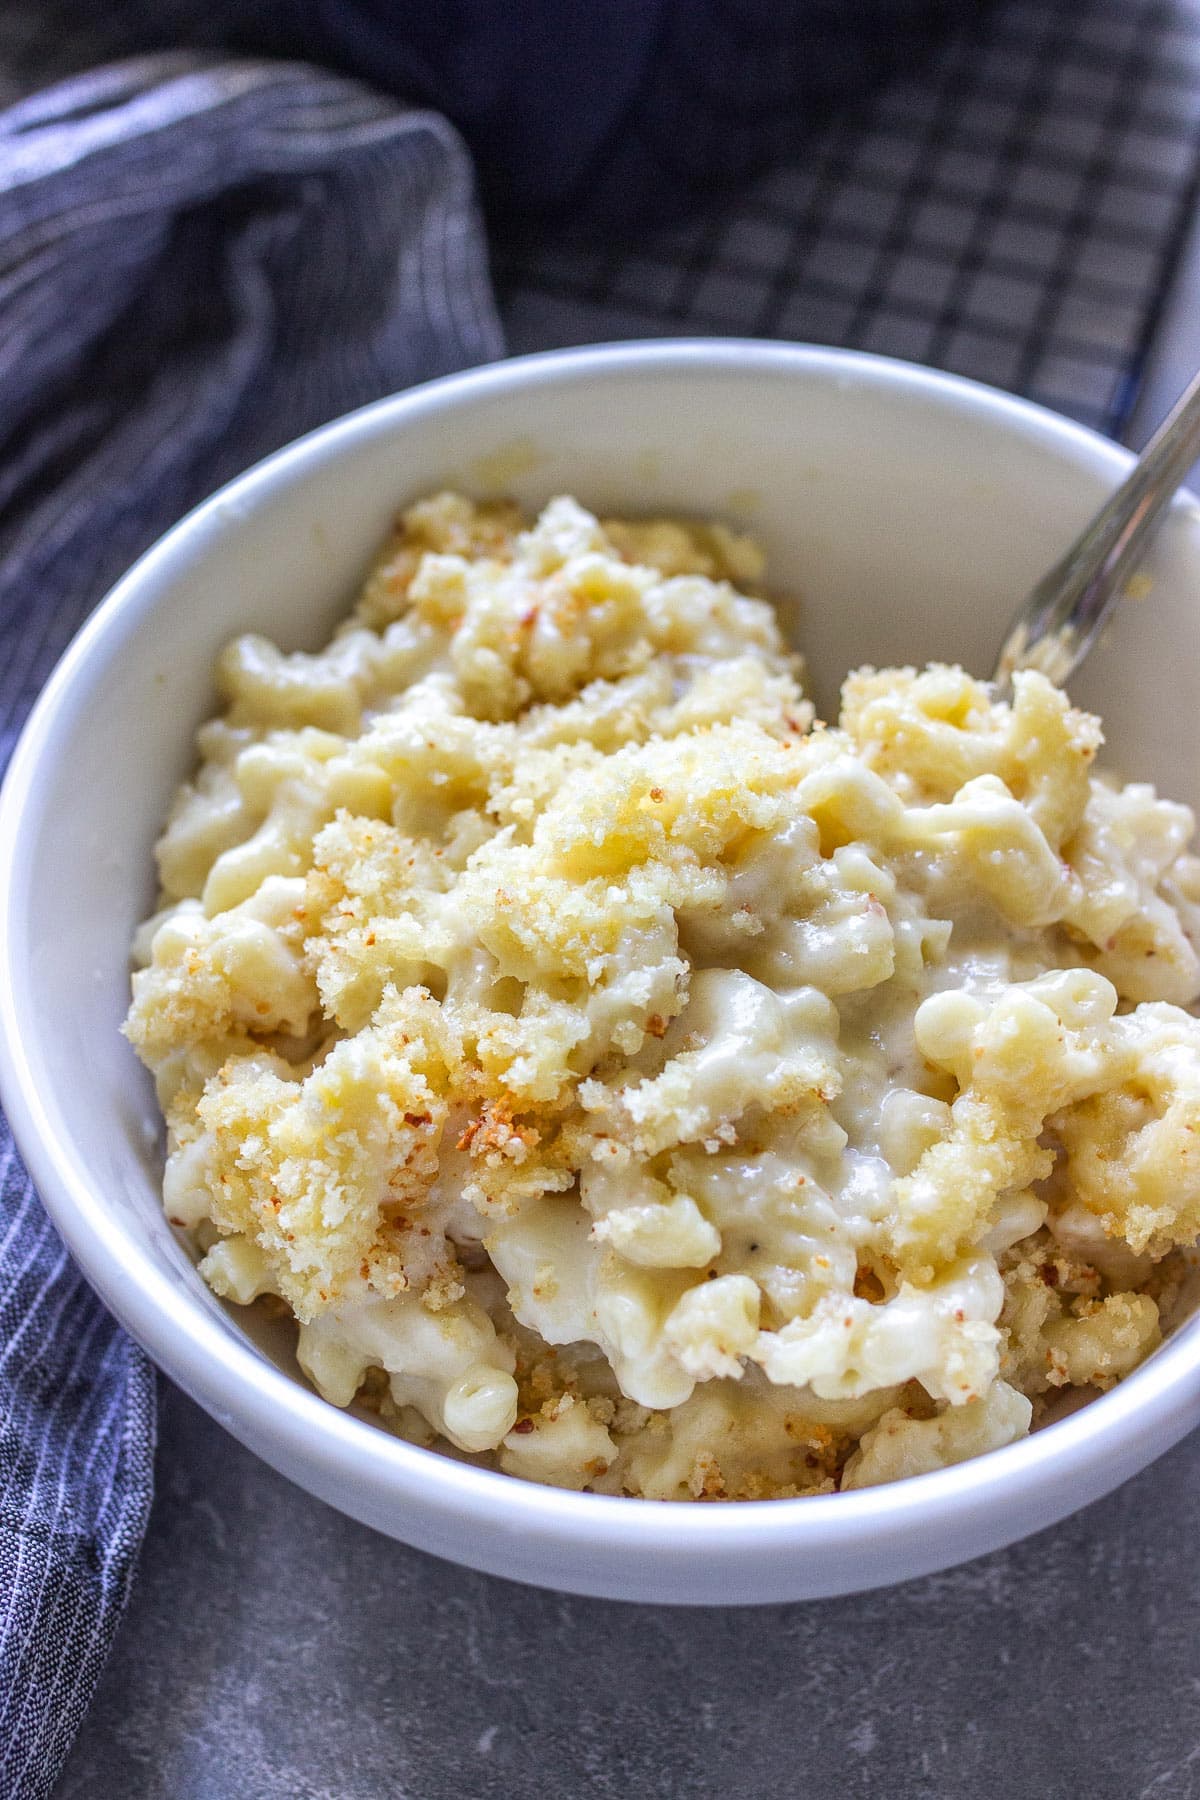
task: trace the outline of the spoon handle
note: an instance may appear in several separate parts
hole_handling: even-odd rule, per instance
[[[1147,537],[1200,452],[1200,374],[1196,375],[1148,444],[1128,476],[1061,559],[1032,590],[1014,620],[999,654],[994,680],[1000,698],[1009,696],[1013,671],[1027,667],[1039,669],[1059,685],[1065,682],[1083,660],[1141,557]]]

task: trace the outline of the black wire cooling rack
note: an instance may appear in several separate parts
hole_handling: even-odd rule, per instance
[[[809,142],[804,154],[681,226],[639,234],[637,240],[584,247],[563,236],[496,263],[510,347],[516,351],[584,341],[693,333],[766,336],[851,346],[929,363],[1028,395],[1117,436],[1129,417],[1200,191],[1200,0],[1005,0],[948,45],[921,75],[893,83]]]

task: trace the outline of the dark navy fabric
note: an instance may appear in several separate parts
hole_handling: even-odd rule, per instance
[[[811,145],[815,131],[871,94],[886,76],[923,67],[950,29],[965,29],[1004,0],[110,0],[90,7],[77,0],[4,0],[0,7],[0,78],[5,48],[17,75],[32,86],[67,70],[152,48],[215,47],[312,60],[446,115],[467,141],[493,226],[509,239],[565,223],[590,236],[670,217],[744,181],[753,170]]]
[[[416,381],[500,354],[469,160],[455,131],[437,114],[405,109],[350,80],[301,65],[179,55],[147,57],[72,80],[0,113],[0,757],[5,759],[31,703],[62,647],[113,578],[189,506],[260,455],[347,408]],[[152,1370],[82,1282],[50,1225],[0,1119],[0,1800],[37,1800],[49,1792],[87,1704],[127,1596],[151,1498],[155,1411]]]
[[[467,138],[495,223],[525,223],[571,216],[593,226],[631,225],[669,215],[743,179],[756,168],[796,148],[831,110],[864,96],[882,76],[919,59],[944,28],[981,10],[987,0],[601,0],[368,0],[261,0],[236,27],[243,37],[339,66],[447,113]]]

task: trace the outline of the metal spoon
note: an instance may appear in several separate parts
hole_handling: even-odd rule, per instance
[[[1138,565],[1155,526],[1200,451],[1200,377],[1198,373],[1151,439],[1128,476],[1059,561],[1034,587],[1014,618],[999,655],[993,680],[999,698],[1009,697],[1013,671],[1035,667],[1061,686],[1080,665]]]

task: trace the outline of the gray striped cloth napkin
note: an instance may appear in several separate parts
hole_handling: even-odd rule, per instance
[[[456,133],[438,114],[404,109],[354,82],[299,65],[172,54],[125,62],[70,81],[0,113],[0,763],[57,655],[108,584],[189,506],[248,463],[309,427],[385,392],[501,353],[469,163]],[[150,1504],[155,1422],[153,1372],[81,1281],[48,1222],[0,1118],[0,1796],[34,1800],[49,1793],[87,1705],[125,1601]]]

